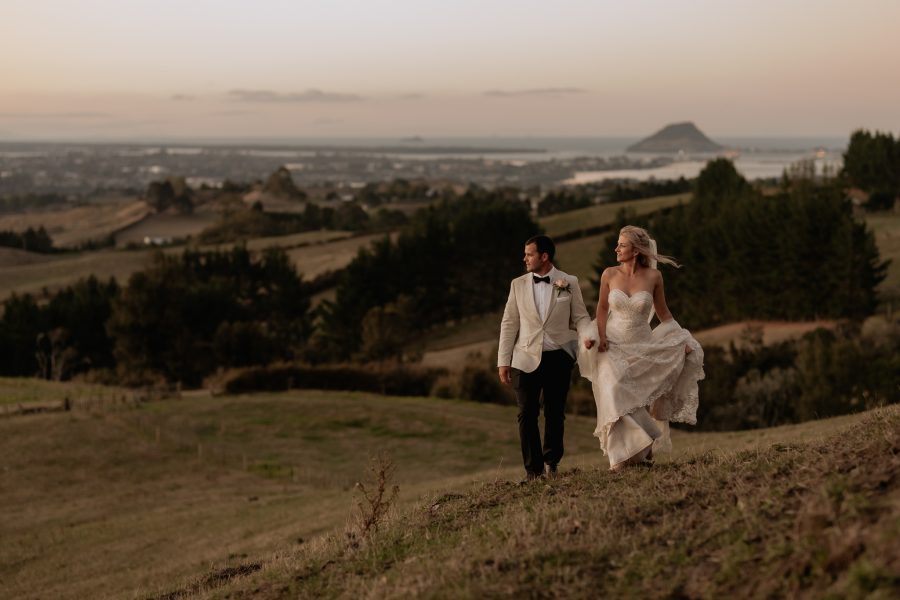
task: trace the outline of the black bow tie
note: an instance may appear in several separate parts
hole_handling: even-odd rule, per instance
[[[535,284],[543,282],[544,283],[550,283],[550,279],[549,275],[547,276],[541,277],[537,276],[533,276],[533,280]]]

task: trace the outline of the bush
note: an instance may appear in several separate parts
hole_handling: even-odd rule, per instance
[[[433,397],[448,399],[458,398],[460,396],[456,377],[450,375],[446,375],[438,378],[433,385],[429,395]]]
[[[208,380],[207,384],[214,393],[233,394],[257,391],[280,391],[292,389],[312,389],[366,391],[392,395],[409,396],[427,396],[438,378],[447,372],[442,369],[430,369],[396,366],[385,369],[377,369],[373,366],[329,365],[314,366],[290,363],[280,363],[274,365],[230,370]]]
[[[873,317],[858,331],[854,325],[843,324],[834,331],[821,329],[808,333],[800,340],[768,346],[759,343],[740,349],[733,346],[729,350],[713,347],[706,348],[704,366],[707,378],[700,383],[699,428],[707,430],[734,430],[774,426],[857,412],[896,402],[900,397],[900,323]]]
[[[496,372],[478,366],[470,365],[465,367],[460,377],[459,384],[460,397],[474,401],[498,404],[515,404],[515,397],[511,388],[500,383]]]

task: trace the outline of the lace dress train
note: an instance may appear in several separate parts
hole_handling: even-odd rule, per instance
[[[609,296],[610,312],[607,323],[608,350],[604,352],[580,347],[578,359],[581,374],[591,381],[597,409],[597,425],[594,434],[599,440],[604,453],[608,455],[611,467],[643,459],[651,452],[671,450],[668,422],[695,423],[699,399],[697,382],[703,378],[703,350],[691,334],[672,319],[651,330],[648,322],[653,306],[652,296],[647,292],[638,292],[631,296],[615,288]]]

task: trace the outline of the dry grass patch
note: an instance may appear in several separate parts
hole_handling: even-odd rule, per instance
[[[130,251],[112,250],[53,255],[38,255],[0,249],[0,301],[15,293],[41,293],[45,288],[52,292],[72,284],[81,279],[94,275],[102,279],[114,277],[121,283],[125,283],[132,274],[151,265],[152,254],[157,251],[152,249]],[[255,239],[248,242],[247,246],[250,250],[257,251],[273,246],[289,247],[288,253],[299,271],[308,279],[328,271],[344,268],[355,256],[357,251],[379,237],[375,235],[347,238],[347,232],[323,232],[317,231],[288,236]],[[185,251],[184,246],[166,248],[164,252],[168,254],[179,254]],[[209,246],[201,249],[212,250],[218,247]],[[229,248],[234,244],[228,244],[217,248]]]
[[[156,214],[148,217],[133,225],[118,232],[116,236],[117,246],[122,247],[132,244],[143,244],[144,237],[159,238],[183,239],[191,236],[195,236],[218,220],[218,216],[213,213],[197,213],[183,215],[173,214]]]
[[[94,275],[101,279],[114,277],[120,282],[125,282],[131,274],[149,266],[152,254],[151,250],[133,251],[104,250],[101,251],[55,255],[50,255],[50,259],[33,263],[7,266],[0,265],[0,300],[7,298],[14,292],[20,294],[28,293],[39,294],[45,289],[52,292],[73,284],[80,279]]]
[[[142,220],[151,210],[143,201],[131,199],[116,198],[63,210],[13,214],[0,217],[0,230],[25,231],[29,226],[36,229],[43,226],[52,238],[56,246],[63,247],[72,246],[92,240],[97,240]]]
[[[339,270],[345,268],[356,256],[359,250],[368,246],[375,240],[383,238],[385,234],[375,234],[371,235],[360,236],[289,250],[288,254],[298,269],[306,279],[312,279],[326,272]]]
[[[727,346],[733,342],[738,348],[746,345],[751,337],[761,335],[763,344],[769,345],[799,338],[808,333],[820,328],[833,329],[836,325],[835,321],[823,320],[804,322],[768,321],[745,321],[728,324],[696,332],[695,337],[704,346],[708,345]]]
[[[314,245],[325,244],[345,239],[353,236],[353,232],[333,230],[316,230],[280,236],[273,236],[251,239],[244,242],[238,242],[223,244],[212,244],[199,246],[199,250],[211,250],[227,248],[231,248],[238,244],[242,244],[252,251],[260,251],[272,247],[277,247],[285,249],[296,249]]]

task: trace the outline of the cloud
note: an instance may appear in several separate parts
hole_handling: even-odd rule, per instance
[[[511,91],[499,90],[491,90],[484,92],[483,96],[494,97],[510,97],[533,96],[556,96],[563,95],[584,94],[588,91],[580,88],[537,88],[535,89]]]
[[[407,93],[398,96],[397,98],[401,100],[415,100],[427,98],[424,94],[420,93]]]
[[[79,112],[37,113],[7,112],[5,113],[0,113],[0,118],[19,119],[100,119],[112,117],[110,113],[95,112]]]
[[[169,98],[173,101],[189,101],[194,100],[194,96],[185,94],[174,94]]]
[[[281,93],[269,90],[252,90],[237,89],[229,91],[229,94],[234,100],[244,102],[277,103],[337,103],[362,101],[363,97],[353,94],[346,94],[329,92],[313,89],[300,93]]]

